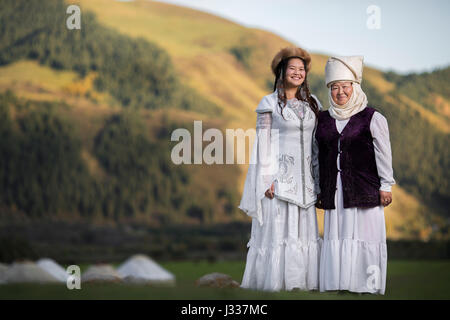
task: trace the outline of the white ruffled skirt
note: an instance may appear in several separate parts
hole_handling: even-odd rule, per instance
[[[354,292],[364,292],[384,294],[386,283],[387,261],[386,233],[384,211],[383,205],[371,208],[343,208],[342,181],[338,172],[335,200],[336,209],[325,210],[324,221],[324,238],[320,263],[320,291],[333,290],[346,290]]]
[[[316,211],[314,205],[305,210],[294,204],[276,198],[270,199],[265,196],[262,200],[263,223],[262,227],[257,220],[253,218],[250,241],[247,245],[248,249],[246,264],[241,287],[244,288],[267,291],[291,290],[297,288],[301,290],[319,290],[319,263],[322,240],[319,238]]]

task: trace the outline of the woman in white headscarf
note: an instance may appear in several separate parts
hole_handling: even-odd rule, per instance
[[[325,71],[326,75],[326,84],[329,89],[329,109],[320,113],[316,136],[319,146],[320,191],[318,206],[325,210],[324,221],[324,239],[320,264],[320,291],[333,290],[347,290],[352,292],[385,294],[387,263],[387,253],[384,208],[392,202],[391,186],[396,183],[393,178],[392,159],[387,120],[381,113],[367,106],[367,98],[361,87],[363,63],[363,57],[357,55],[351,57],[332,57],[328,60]]]
[[[307,83],[307,75],[311,65],[311,56],[302,48],[283,48],[272,60],[272,70],[275,76],[274,92],[264,97],[257,107],[257,133],[241,201],[239,208],[252,217],[251,237],[248,245],[249,249],[241,287],[268,291],[291,290],[295,288],[303,290],[318,290],[320,249],[321,241],[319,237],[315,206],[318,190],[318,171],[317,146],[313,138],[317,122],[317,116],[321,107],[319,102],[309,91]]]

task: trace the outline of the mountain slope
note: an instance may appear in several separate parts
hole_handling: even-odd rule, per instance
[[[27,99],[46,101],[64,101],[70,108],[58,108],[60,116],[73,122],[83,146],[79,151],[86,173],[99,181],[120,173],[117,185],[124,200],[118,207],[133,213],[140,200],[144,209],[135,211],[163,218],[163,212],[170,213],[171,221],[195,223],[246,219],[245,215],[236,209],[242,189],[247,165],[223,166],[184,166],[193,190],[178,189],[178,195],[189,194],[192,201],[172,198],[172,205],[153,199],[154,208],[147,207],[142,195],[133,199],[129,194],[126,176],[122,171],[112,172],[107,159],[115,153],[98,153],[97,147],[101,145],[124,150],[126,142],[118,145],[101,139],[101,132],[123,132],[122,111],[127,105],[127,96],[131,99],[141,96],[144,100],[137,100],[133,103],[139,118],[144,120],[143,128],[152,128],[147,138],[151,141],[168,145],[172,128],[181,127],[191,129],[194,120],[203,120],[204,131],[207,127],[219,128],[224,133],[225,128],[254,128],[256,117],[254,110],[261,97],[270,92],[272,77],[269,67],[272,57],[280,48],[291,44],[276,35],[260,30],[246,28],[221,18],[194,10],[161,3],[145,1],[124,2],[100,0],[83,0],[74,2],[80,4],[83,20],[89,26],[97,26],[111,38],[127,52],[128,46],[138,41],[143,48],[153,48],[167,58],[165,64],[154,69],[150,68],[152,60],[148,57],[142,61],[125,53],[122,58],[136,60],[137,70],[121,76],[125,82],[137,75],[137,80],[145,78],[142,67],[153,76],[160,75],[179,85],[160,95],[155,91],[156,105],[150,96],[141,95],[146,89],[154,90],[133,80],[123,95],[117,95],[117,84],[106,90],[95,79],[102,77],[110,81],[116,81],[102,71],[88,68],[83,72],[71,66],[72,60],[60,67],[25,52],[26,46],[9,47],[22,55],[17,56],[5,55],[5,47],[0,47],[0,56],[9,58],[0,69],[0,90],[11,89]],[[426,239],[446,229],[445,212],[449,199],[448,188],[448,157],[448,121],[441,119],[438,113],[428,108],[419,100],[416,104],[404,89],[400,90],[398,81],[375,69],[365,67],[363,87],[369,98],[369,102],[387,116],[390,125],[397,185],[394,190],[394,205],[385,210],[388,216],[388,235],[395,238],[417,238]],[[323,72],[327,56],[313,54],[313,65],[309,80],[312,92],[318,95],[326,107],[327,93],[323,83]],[[445,111],[446,98],[441,91],[435,90],[426,99],[441,99]],[[103,213],[108,218],[115,203],[105,199]],[[145,184],[145,188],[151,188],[161,183],[160,177]],[[98,51],[98,63],[108,62],[108,55]],[[176,93],[174,102],[163,103],[166,94]],[[130,150],[138,163],[147,156]],[[195,92],[189,99],[179,100],[191,94],[193,88]],[[153,106],[146,109],[145,98]],[[139,50],[134,54],[145,55],[145,51]],[[17,108],[9,107],[13,116]],[[94,40],[100,42],[105,40],[100,37]],[[176,207],[180,200],[184,205]],[[169,152],[161,147],[160,152]]]
[[[228,128],[253,128],[255,116],[253,110],[263,95],[268,93],[272,77],[269,66],[273,56],[280,48],[290,44],[283,39],[268,32],[243,27],[215,16],[187,8],[167,4],[144,1],[135,1],[131,3],[114,2],[106,7],[107,0],[81,1],[81,7],[95,12],[102,23],[125,34],[143,37],[166,49],[172,58],[178,74],[202,94],[210,98],[224,110],[224,118],[230,119]],[[414,95],[409,94],[410,89],[399,87],[396,78],[369,67],[365,67],[363,85],[369,97],[369,103],[387,116],[392,132],[391,136],[394,152],[394,167],[398,183],[421,200],[433,205],[432,211],[436,210],[445,215],[449,204],[449,195],[448,152],[444,147],[449,141],[450,121],[433,112],[422,104],[422,100],[414,101]],[[312,53],[313,62],[309,82],[312,90],[320,99],[326,108],[327,102],[327,93],[323,84],[324,68],[328,57]],[[444,91],[438,88],[447,86],[448,73],[437,71],[438,75],[422,75],[412,76],[414,83],[419,83],[422,76],[426,82],[430,77],[439,79],[430,88],[429,95],[439,100]],[[411,147],[406,158],[401,154],[405,144]],[[243,165],[240,185],[242,189],[246,169]],[[444,111],[446,101],[444,96],[440,101]],[[431,163],[415,161],[422,158],[429,159]]]

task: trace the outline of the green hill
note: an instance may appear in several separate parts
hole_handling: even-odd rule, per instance
[[[203,129],[254,128],[256,118],[254,110],[261,97],[270,92],[272,77],[269,67],[272,57],[280,48],[290,44],[284,39],[265,31],[247,28],[218,17],[194,10],[156,2],[142,1],[124,2],[100,0],[64,1],[7,1],[3,2],[0,20],[0,69],[0,105],[2,116],[0,205],[3,222],[13,217],[110,222],[140,222],[156,225],[178,223],[201,224],[249,220],[237,209],[247,165],[195,165],[175,166],[170,160],[170,136],[174,128],[186,128],[192,132],[193,120],[203,120]],[[431,73],[402,76],[365,67],[363,87],[371,104],[386,116],[390,126],[395,177],[398,184],[394,190],[394,205],[387,209],[388,236],[392,238],[413,238],[448,237],[449,175],[448,133],[448,68]],[[313,67],[308,80],[312,91],[327,106],[327,94],[323,84],[323,72],[327,57],[313,53]],[[82,11],[82,30],[65,29],[65,9],[69,3],[78,3]]]
[[[399,75],[393,72],[389,72],[385,74],[385,78],[389,81],[395,83],[397,91],[407,96],[438,116],[447,120],[447,125],[450,118],[450,106],[449,102],[450,98],[450,88],[447,84],[450,77],[450,67],[439,69],[432,72],[427,72],[419,74],[413,73],[405,75]]]

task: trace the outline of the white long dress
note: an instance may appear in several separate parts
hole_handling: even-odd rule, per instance
[[[324,238],[320,263],[320,291],[333,290],[346,290],[360,293],[364,292],[384,294],[386,286],[387,260],[386,234],[384,209],[382,205],[370,208],[344,208],[342,182],[338,171],[335,198],[335,209],[325,210],[324,221]],[[370,129],[373,139],[377,169],[381,183],[380,190],[391,192],[391,185],[395,184],[393,177],[392,160],[388,126],[386,119],[379,113],[375,111],[370,124]],[[344,120],[335,120],[338,131],[340,134],[350,119]],[[340,170],[339,152],[336,163]]]
[[[315,114],[307,105],[295,110],[296,98],[290,100],[282,112],[286,119],[282,119],[276,106],[277,91],[263,99],[257,109],[257,135],[254,145],[252,157],[256,157],[257,151],[263,144],[274,144],[274,139],[261,138],[259,130],[270,128],[279,130],[279,149],[276,155],[278,172],[273,175],[262,175],[259,164],[250,165],[242,199],[239,208],[253,217],[246,265],[241,285],[242,288],[269,291],[291,290],[295,288],[306,290],[319,289],[319,265],[321,240],[319,236],[315,206],[317,195],[318,181],[313,178],[318,176],[318,165],[317,144],[313,143],[315,128]],[[275,181],[275,196],[272,200],[263,195],[269,187]]]

